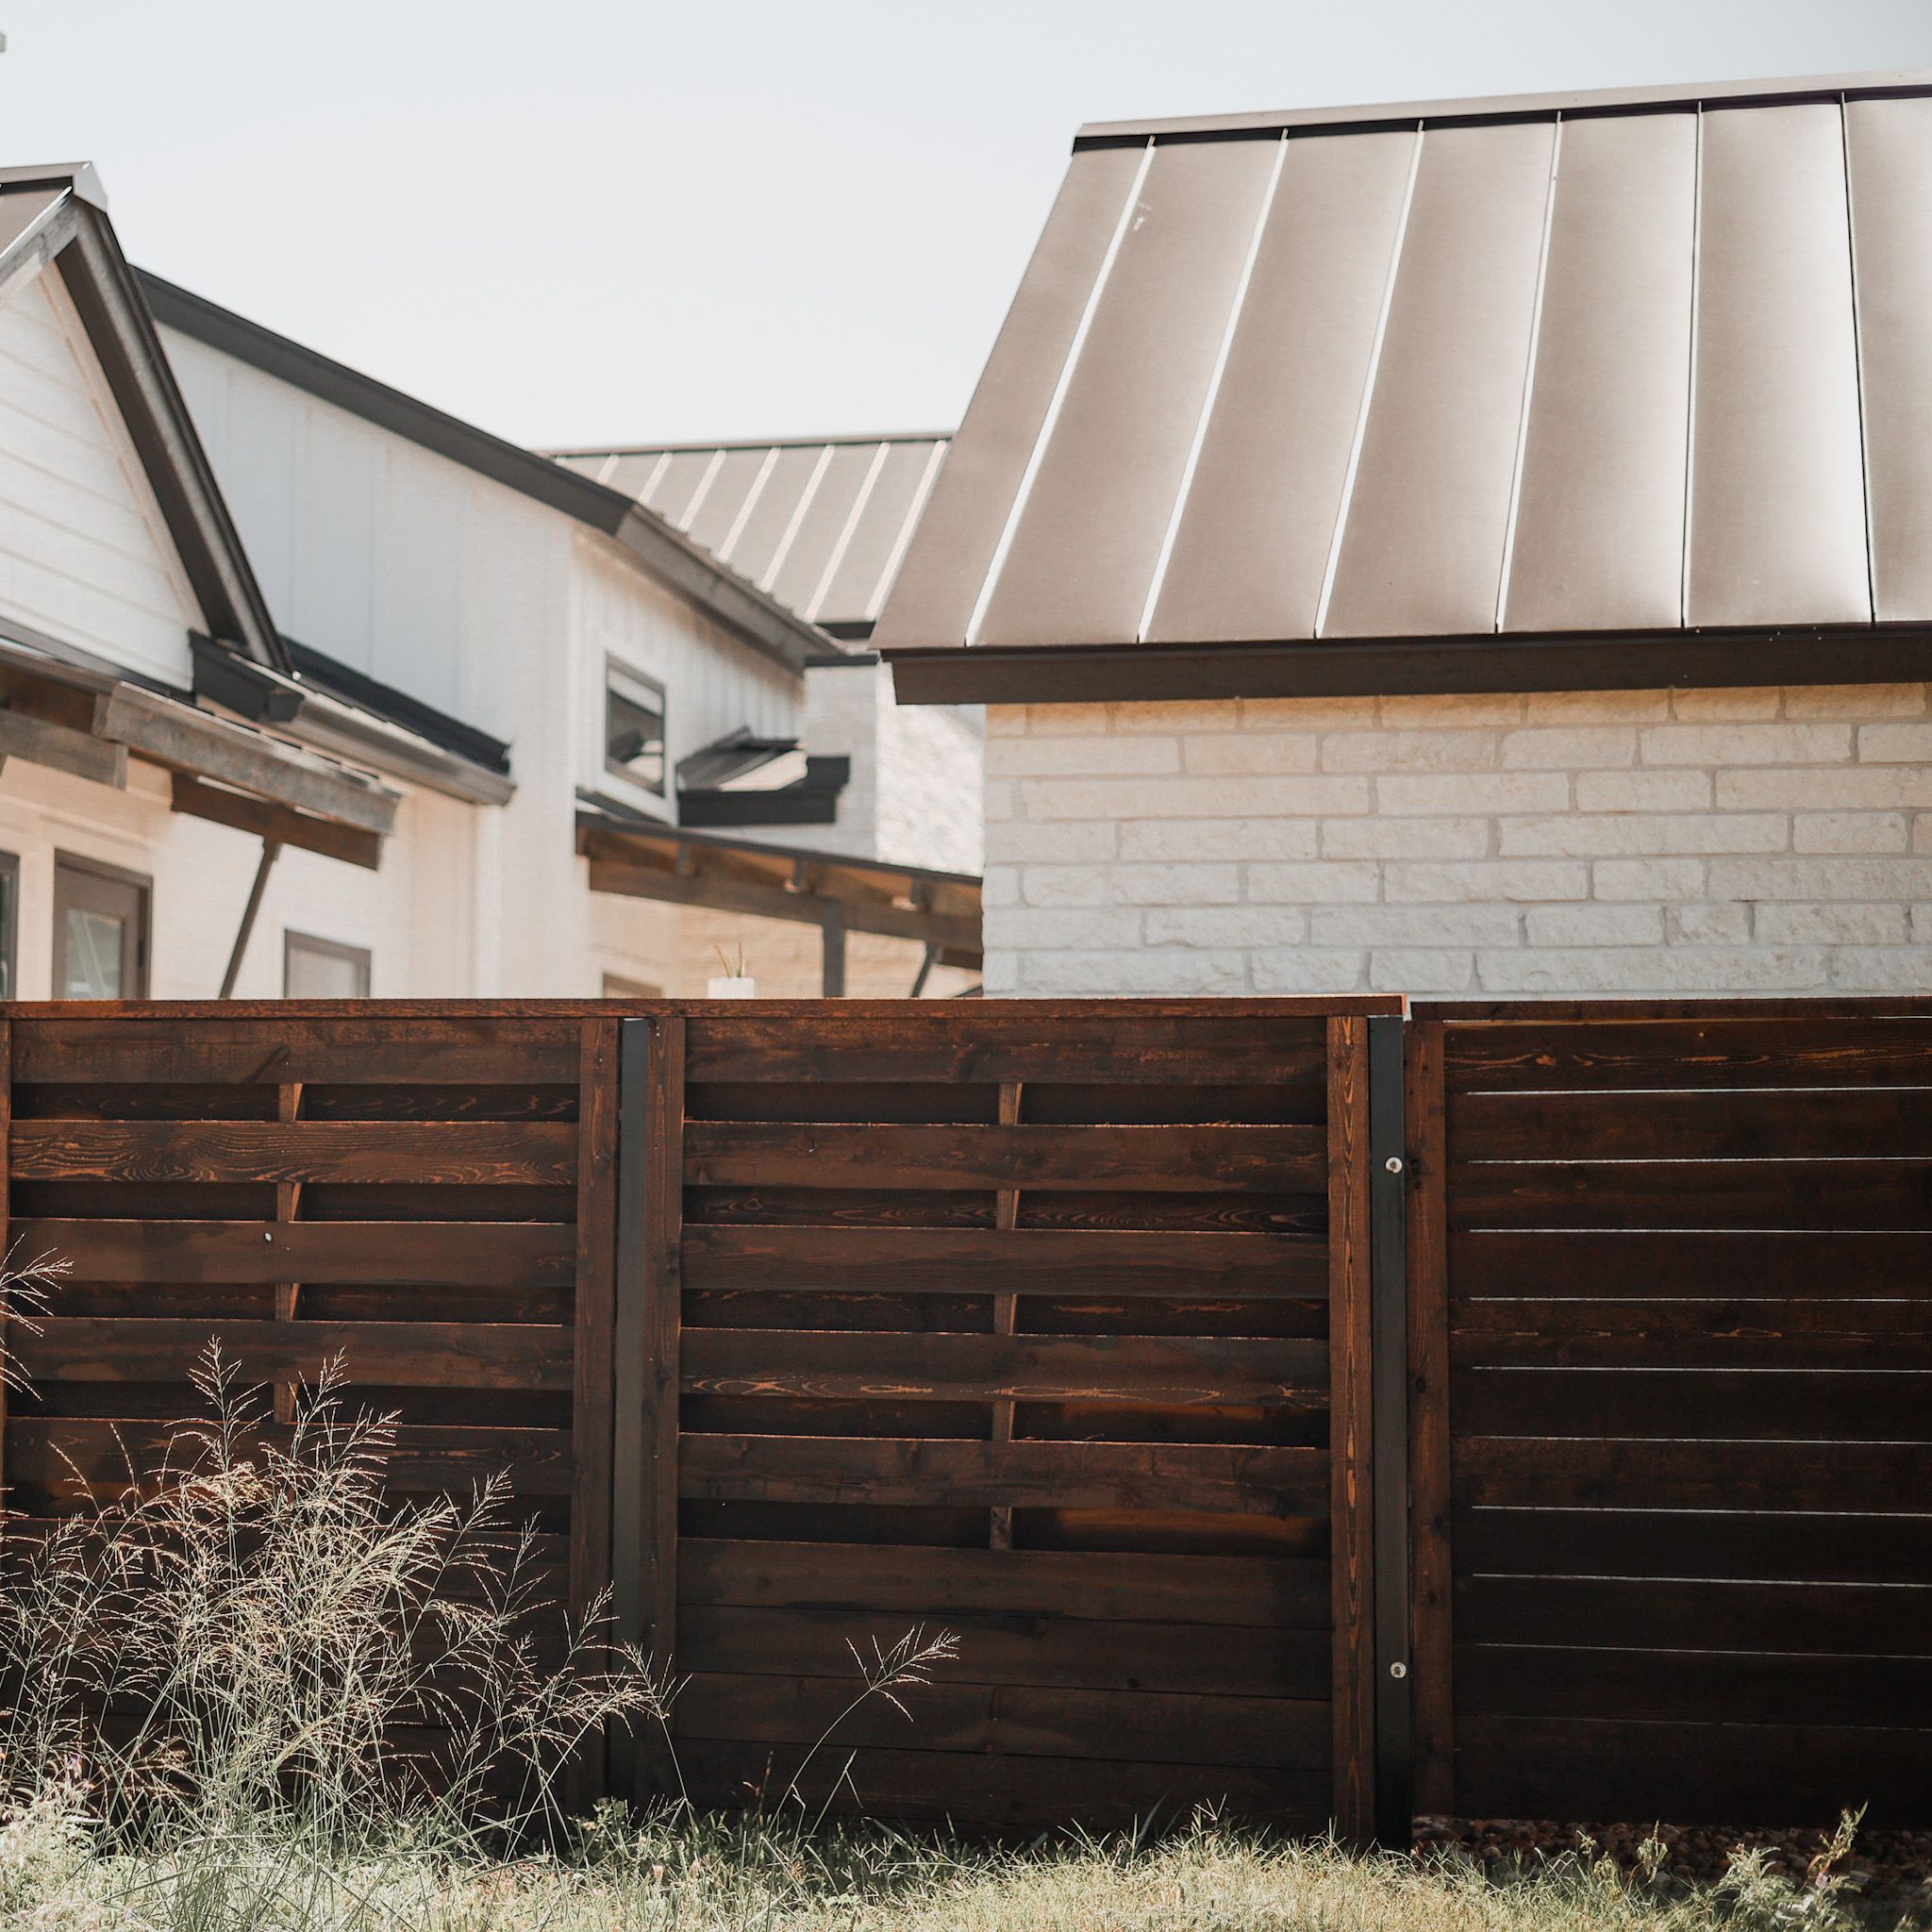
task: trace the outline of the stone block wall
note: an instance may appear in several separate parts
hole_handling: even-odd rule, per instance
[[[986,922],[988,993],[1047,994],[1400,991],[1418,995],[1770,994],[1932,991],[1932,711],[1926,686],[991,707],[987,713]]]

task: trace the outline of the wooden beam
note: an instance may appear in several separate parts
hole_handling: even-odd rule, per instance
[[[14,757],[118,789],[125,789],[127,754],[125,747],[31,714],[11,708],[0,709],[0,757]]]
[[[977,963],[983,953],[978,921],[890,906],[847,902],[735,880],[702,870],[689,876],[601,856],[593,843],[591,847],[590,887],[592,891],[740,912],[748,915],[824,925],[826,906],[841,906],[847,930],[938,944],[950,954],[971,956],[967,963]]]
[[[253,730],[125,683],[109,693],[103,734],[155,764],[230,784],[278,805],[380,834],[391,830],[400,795],[344,768]]]
[[[383,841],[381,835],[363,828],[323,820],[204,782],[183,772],[173,773],[173,810],[229,826],[253,835],[371,870],[380,868]]]

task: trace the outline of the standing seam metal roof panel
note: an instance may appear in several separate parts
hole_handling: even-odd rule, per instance
[[[1857,300],[1874,614],[1881,621],[1922,619],[1932,610],[1932,246],[1926,246],[1927,225],[1932,222],[1932,115],[1915,101],[1848,102],[1845,112],[1854,263]]]
[[[1281,143],[1248,142],[1224,155],[1203,143],[1157,148],[1097,303],[976,641],[988,644],[1075,641],[1136,635],[1213,373]]]
[[[1932,622],[1932,75],[1770,83],[1109,130],[1082,145],[879,625],[876,643],[897,653],[962,646],[1244,645],[1310,641],[1309,578],[1327,522],[1325,639],[1407,647],[1507,630],[1511,639],[1867,625],[1888,624]],[[1420,139],[1420,156],[1374,355],[1362,336],[1390,223],[1388,174],[1367,157]],[[1282,169],[1252,255],[1258,180],[1274,153]],[[1144,169],[1143,202],[1123,227],[1123,198]]]
[[[1686,620],[1695,626],[1869,621],[1871,617],[1858,384],[1840,108],[1834,103],[1709,110],[1702,116],[1695,373]]]
[[[963,641],[1098,274],[1142,158],[1138,149],[1106,149],[1075,154],[968,409],[974,438],[962,452],[956,437],[873,641],[882,648],[894,641],[893,611],[911,613],[921,633]]]
[[[1675,627],[1681,623],[1697,136],[1694,113],[1578,121],[1562,124],[1509,576],[1500,625],[1507,631]]]
[[[1268,223],[1147,636],[1151,642],[1213,641],[1231,636],[1312,637],[1418,140],[1414,132],[1386,132],[1339,139],[1294,138],[1288,142]]]
[[[1471,633],[1494,627],[1530,349],[1555,141],[1551,123],[1424,131],[1381,354],[1368,408],[1353,491],[1345,506],[1332,592],[1320,634],[1330,637]]]

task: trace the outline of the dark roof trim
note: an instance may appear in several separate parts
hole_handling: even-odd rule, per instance
[[[564,514],[617,541],[645,572],[705,608],[743,641],[797,674],[816,655],[834,648],[820,631],[724,567],[632,499],[335,360],[145,271],[133,271],[158,322]]]
[[[294,640],[284,639],[298,675],[307,683],[400,726],[477,766],[507,776],[510,770],[510,745]]]
[[[1149,140],[1237,138],[1282,133],[1286,129],[1308,132],[1491,123],[1512,120],[1788,102],[1907,96],[1932,92],[1932,69],[1827,76],[1672,85],[1217,115],[1087,124],[1077,131],[1074,150],[1143,143]]]
[[[1413,639],[1281,641],[1233,645],[974,648],[888,652],[897,701],[908,704],[1035,703],[1515,692],[1578,690],[1715,689],[1792,684],[1857,684],[1932,681],[1932,631],[1923,626],[1859,626],[1649,635],[1608,633],[1550,638],[1482,636],[1419,642]]]
[[[58,189],[60,200],[24,231],[0,261],[0,283],[25,267],[51,259],[73,301],[127,429],[206,621],[222,643],[260,664],[287,669],[275,628],[156,332],[155,324],[105,212],[105,196],[90,164],[73,167],[0,170],[0,199]]]

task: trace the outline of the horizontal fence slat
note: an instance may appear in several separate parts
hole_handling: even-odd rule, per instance
[[[554,1224],[408,1221],[262,1224],[206,1221],[19,1219],[11,1222],[11,1236],[23,1257],[51,1255],[67,1259],[76,1279],[144,1283],[254,1284],[293,1280],[308,1284],[465,1284],[482,1288],[544,1286],[575,1279],[575,1229]]]
[[[1864,1158],[1823,1161],[1454,1163],[1449,1176],[1451,1228],[1754,1228],[1774,1230],[1922,1230],[1932,1224],[1932,1159]]]
[[[160,1383],[186,1381],[206,1357],[210,1340],[218,1336],[223,1358],[253,1381],[312,1380],[325,1362],[338,1362],[352,1385],[563,1390],[572,1387],[574,1336],[570,1328],[522,1324],[370,1321],[241,1321],[223,1318],[55,1317],[42,1319],[38,1334],[19,1324],[9,1333],[8,1350],[29,1382]]]
[[[1450,1024],[1444,1029],[1444,1062],[1451,1091],[1880,1086],[1924,1086],[1932,1058],[1932,1010],[1922,1017],[1813,1017],[1801,1013],[1764,1017],[1578,1022],[1538,1017],[1488,1024]]]
[[[1932,1156],[1932,1085],[1890,1090],[1870,1088],[1749,1091],[1457,1094],[1448,1108],[1449,1130],[1457,1159],[1465,1161],[1636,1158],[1644,1160],[1809,1159],[1884,1155]],[[1924,1074],[1932,1081],[1932,1054],[1928,1054]]]
[[[577,1082],[577,1022],[567,1018],[418,1017],[316,1020],[292,1008],[274,1020],[25,1018],[14,1022],[13,1075],[15,1082],[109,1083],[530,1085]]]
[[[1328,1774],[1151,1761],[1033,1757],[1007,1754],[867,1749],[845,1753],[828,1749],[814,1762],[799,1795],[815,1811],[945,1824],[967,1821],[990,1826],[1033,1829],[1062,1826],[1075,1820],[1094,1830],[1125,1829],[1157,1818],[1185,1815],[1203,1803],[1228,1818],[1257,1818],[1287,1831],[1320,1832],[1331,1812]],[[678,1750],[679,1765],[694,1801],[702,1805],[776,1805],[790,1792],[807,1745],[750,1750],[742,1743],[694,1740]]]
[[[1932,1657],[1736,1653],[1707,1649],[1691,1651],[1583,1648],[1538,1642],[1529,1644],[1470,1643],[1455,1653],[1455,1681],[1461,1708],[1472,1714],[1781,1724],[1802,1711],[1808,1722],[1828,1724],[1909,1725],[1932,1730]]]
[[[1134,1509],[1326,1517],[1327,1453],[1320,1449],[1122,1442],[978,1441],[920,1438],[874,1439],[725,1434],[684,1434],[679,1444],[679,1494],[686,1499],[917,1506],[941,1500],[951,1507]]]
[[[1604,1649],[1805,1652],[1932,1657],[1932,1586],[1757,1582],[1735,1580],[1475,1575],[1460,1577],[1456,1588],[1456,1627],[1459,1642],[1547,1643]]]
[[[687,1081],[784,1082],[1077,1081],[1187,1085],[1238,1082],[1305,1086],[1319,1094],[1325,1062],[1325,1012],[1344,1008],[1381,1008],[1378,1002],[1310,1001],[1307,1018],[1289,1016],[1276,1005],[1262,1017],[1252,1011],[1134,1012],[1131,1016],[1068,1009],[1071,1004],[1018,1002],[998,1010],[991,1002],[965,1023],[953,1013],[812,1012],[808,1024],[796,1013],[740,1013],[724,1016],[699,1008],[687,1020]]]
[[[1787,1302],[1768,1299],[1749,1302],[1607,1303],[1583,1301],[1481,1303],[1458,1305],[1450,1340],[1450,1360],[1458,1367],[1652,1370],[1690,1375],[1706,1371],[1870,1371],[1877,1357],[1890,1370],[1932,1371],[1932,1326],[1925,1303]]]
[[[1591,1231],[1558,1229],[1462,1231],[1450,1235],[1449,1258],[1452,1297],[1466,1307],[1473,1300],[1576,1296],[1580,1290],[1599,1298],[1777,1297],[1932,1301],[1932,1228],[1874,1232],[1736,1230],[1717,1232],[1632,1229]]]
[[[684,1391],[791,1397],[912,1399],[974,1403],[990,1399],[1326,1407],[1327,1347],[1322,1341],[820,1331],[687,1328],[679,1349]]]
[[[1744,1725],[1549,1717],[1524,1718],[1470,1714],[1457,1723],[1457,1807],[1470,1815],[1572,1819],[1679,1819],[1831,1828],[1842,1811],[1867,1806],[1866,1826],[1917,1825],[1932,1809],[1932,1730],[1823,1726],[1795,1721],[1780,1724]]]
[[[1326,1559],[1012,1549],[943,1549],[892,1545],[790,1542],[686,1537],[680,1547],[679,1600],[694,1607],[824,1608],[839,1603],[948,1622],[966,1614],[1055,1615],[1125,1623],[1183,1621],[1259,1628],[1326,1629],[1330,1614]]]
[[[568,1431],[401,1424],[386,1465],[389,1482],[395,1490],[464,1491],[493,1475],[507,1474],[518,1498],[568,1497],[572,1488],[573,1456]],[[6,1424],[8,1479],[12,1485],[30,1484],[65,1490],[80,1481],[113,1492],[128,1480],[130,1470],[153,1469],[177,1439],[174,1425],[148,1422],[14,1416]],[[264,1425],[249,1431],[247,1440],[288,1444],[290,1431]],[[175,1452],[177,1464],[193,1457],[193,1444],[182,1441]]]
[[[958,1638],[958,1656],[943,1668],[947,1681],[1121,1690],[1270,1696],[1325,1701],[1331,1677],[1327,1631],[1250,1629],[1191,1622],[1129,1624],[1059,1616],[992,1614],[948,1616],[944,1625]],[[882,1610],[722,1607],[681,1619],[677,1661],[680,1670],[760,1675],[855,1677],[854,1645],[864,1655],[896,1641],[917,1620]]]
[[[1932,1446],[1922,1444],[1820,1442],[1710,1442],[1464,1436],[1452,1446],[1452,1495],[1458,1504],[1498,1507],[1605,1506],[1871,1512],[1932,1509]]]
[[[1502,1367],[1458,1370],[1452,1377],[1449,1402],[1461,1428],[1474,1435],[1539,1437],[1581,1433],[1606,1438],[1882,1441],[1932,1442],[1932,1372],[1849,1368],[1813,1372],[1763,1369],[1694,1369]]]
[[[1452,1534],[1457,1567],[1467,1574],[1490,1570],[1522,1574],[1724,1578],[1834,1582],[1919,1583],[1932,1576],[1932,1513],[1834,1517],[1740,1509],[1540,1509],[1474,1507],[1456,1511]]]
[[[797,1289],[808,1290],[889,1289],[895,1293],[1042,1293],[1176,1298],[1276,1296],[1327,1300],[1328,1287],[1324,1241],[1259,1232],[891,1228],[686,1224],[682,1244],[682,1284],[688,1290]]]
[[[138,1121],[25,1120],[14,1124],[10,1143],[11,1175],[16,1180],[98,1180],[121,1182],[372,1183],[440,1185],[573,1184],[575,1176],[577,1127],[568,1123],[461,1123]]]
[[[979,1752],[1113,1760],[1136,1758],[1315,1771],[1329,1764],[1330,1709],[1325,1701],[952,1683],[943,1663],[935,1666],[935,1681],[907,1693],[905,1713],[877,1699],[840,1722],[855,1695],[850,1674],[829,1678],[698,1674],[685,1682],[675,1704],[676,1738],[808,1745],[835,1726],[838,1750],[915,1745],[922,1751]]]
[[[1325,1184],[1325,1129],[1316,1126],[943,1124],[873,1124],[691,1121],[685,1126],[685,1179],[691,1184],[955,1190],[1128,1188],[1164,1191],[1285,1192],[1316,1191]]]

